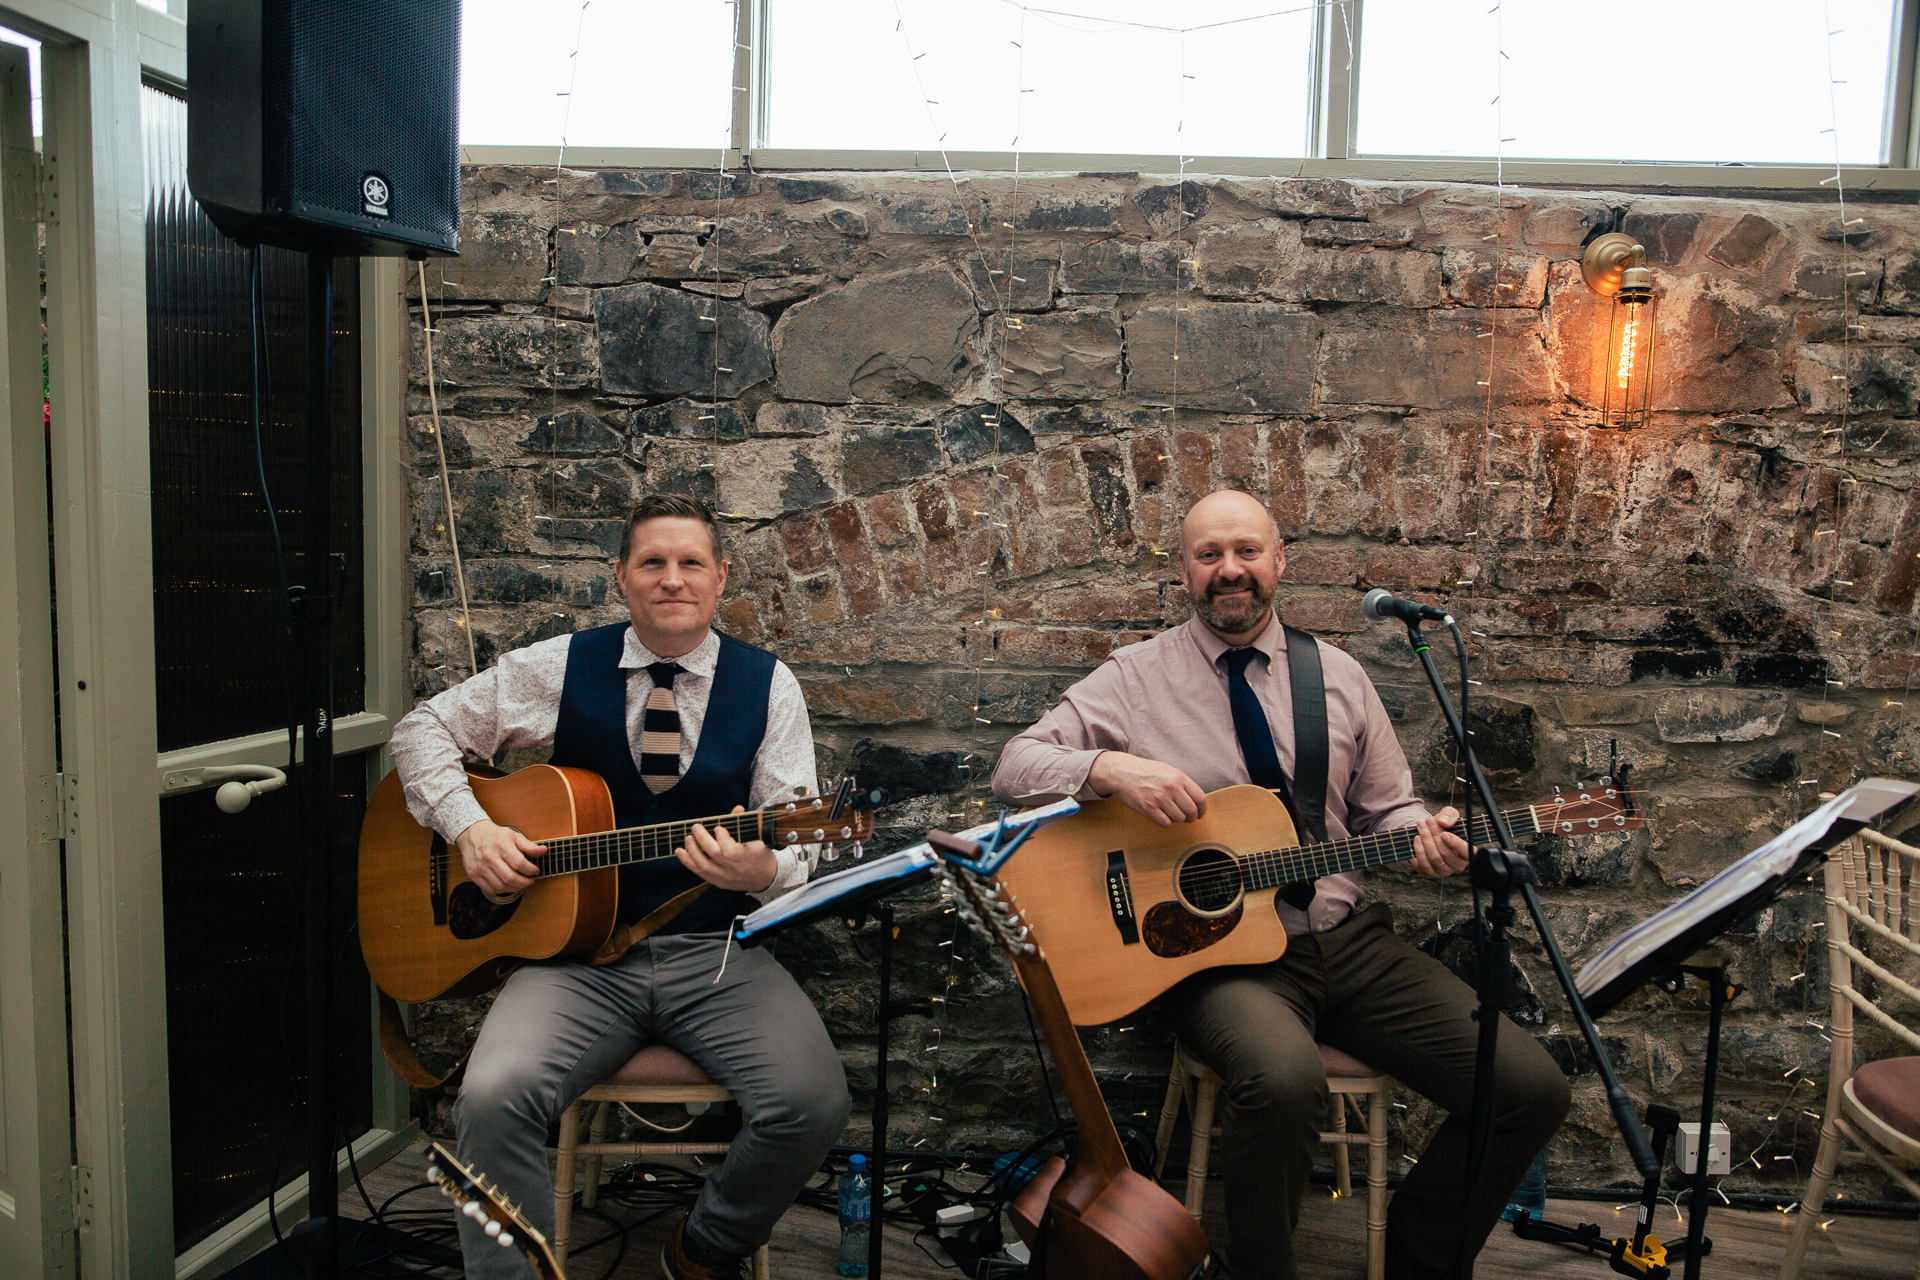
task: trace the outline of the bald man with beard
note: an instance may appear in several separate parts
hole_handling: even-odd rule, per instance
[[[1290,944],[1277,962],[1210,969],[1171,988],[1154,1006],[1187,1048],[1225,1080],[1224,1148],[1231,1269],[1237,1280],[1294,1280],[1297,1270],[1292,1238],[1329,1098],[1316,1040],[1343,1050],[1429,1098],[1450,1113],[1391,1202],[1386,1247],[1389,1280],[1447,1276],[1461,1231],[1477,1253],[1527,1167],[1564,1117],[1571,1097],[1564,1076],[1539,1043],[1508,1021],[1498,1037],[1495,1132],[1487,1171],[1475,1201],[1462,1212],[1476,1039],[1474,991],[1395,933],[1386,903],[1364,904],[1361,877],[1345,872],[1273,899]],[[1328,778],[1322,816],[1328,840],[1417,826],[1413,856],[1402,867],[1436,880],[1465,869],[1470,850],[1451,830],[1459,815],[1450,807],[1431,815],[1414,795],[1411,773],[1380,698],[1356,660],[1283,626],[1273,605],[1286,560],[1275,522],[1261,502],[1244,492],[1222,489],[1197,502],[1183,521],[1179,569],[1196,614],[1185,624],[1115,653],[1003,751],[992,778],[995,794],[1010,805],[1113,796],[1163,827],[1203,817],[1209,792],[1262,778],[1286,800],[1304,839],[1312,839],[1288,788],[1296,763],[1292,665],[1319,663],[1324,686]]]

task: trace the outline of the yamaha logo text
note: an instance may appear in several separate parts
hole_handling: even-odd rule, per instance
[[[391,190],[387,180],[377,173],[368,173],[363,178],[361,185],[361,192],[363,199],[363,212],[368,215],[384,218],[390,217]]]

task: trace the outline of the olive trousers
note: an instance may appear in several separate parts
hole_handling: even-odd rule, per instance
[[[1463,1206],[1477,1033],[1475,992],[1439,963],[1394,933],[1388,906],[1375,903],[1325,933],[1293,936],[1283,957],[1267,965],[1227,967],[1193,976],[1162,997],[1158,1006],[1186,1047],[1223,1078],[1226,1103],[1222,1119],[1230,1266],[1236,1280],[1293,1280],[1297,1271],[1292,1239],[1329,1099],[1316,1041],[1342,1049],[1429,1099],[1450,1113],[1390,1202],[1387,1236],[1412,1263],[1447,1271],[1462,1230],[1477,1253],[1534,1156],[1561,1123],[1571,1102],[1567,1080],[1552,1058],[1533,1037],[1502,1016],[1497,1042],[1494,1134],[1488,1168],[1472,1204]]]

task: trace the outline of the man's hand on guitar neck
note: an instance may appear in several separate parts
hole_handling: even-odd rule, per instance
[[[1414,838],[1414,852],[1409,861],[1422,876],[1435,879],[1444,878],[1465,869],[1470,861],[1470,849],[1461,837],[1444,829],[1457,825],[1460,815],[1451,805],[1432,817],[1422,819],[1417,825],[1418,834]]]
[[[764,841],[739,842],[723,827],[708,828],[696,823],[691,828],[686,842],[675,854],[684,867],[719,889],[762,894],[771,888],[779,872],[776,856]],[[732,813],[745,813],[744,806],[735,805]]]
[[[1104,750],[1095,759],[1087,776],[1087,784],[1100,796],[1117,796],[1129,807],[1161,826],[1196,820],[1206,812],[1206,792],[1183,772],[1164,763],[1114,750]]]
[[[546,848],[512,829],[482,818],[473,823],[460,833],[456,841],[467,877],[487,893],[502,896],[518,893],[530,885],[539,870],[528,858],[545,853]]]

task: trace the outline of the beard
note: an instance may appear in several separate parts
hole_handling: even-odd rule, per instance
[[[1273,588],[1263,584],[1254,576],[1228,582],[1214,581],[1200,600],[1196,601],[1196,611],[1203,621],[1217,631],[1229,634],[1243,633],[1259,625],[1272,608],[1275,593]],[[1239,589],[1243,586],[1248,590],[1246,595],[1220,596],[1220,592]]]

